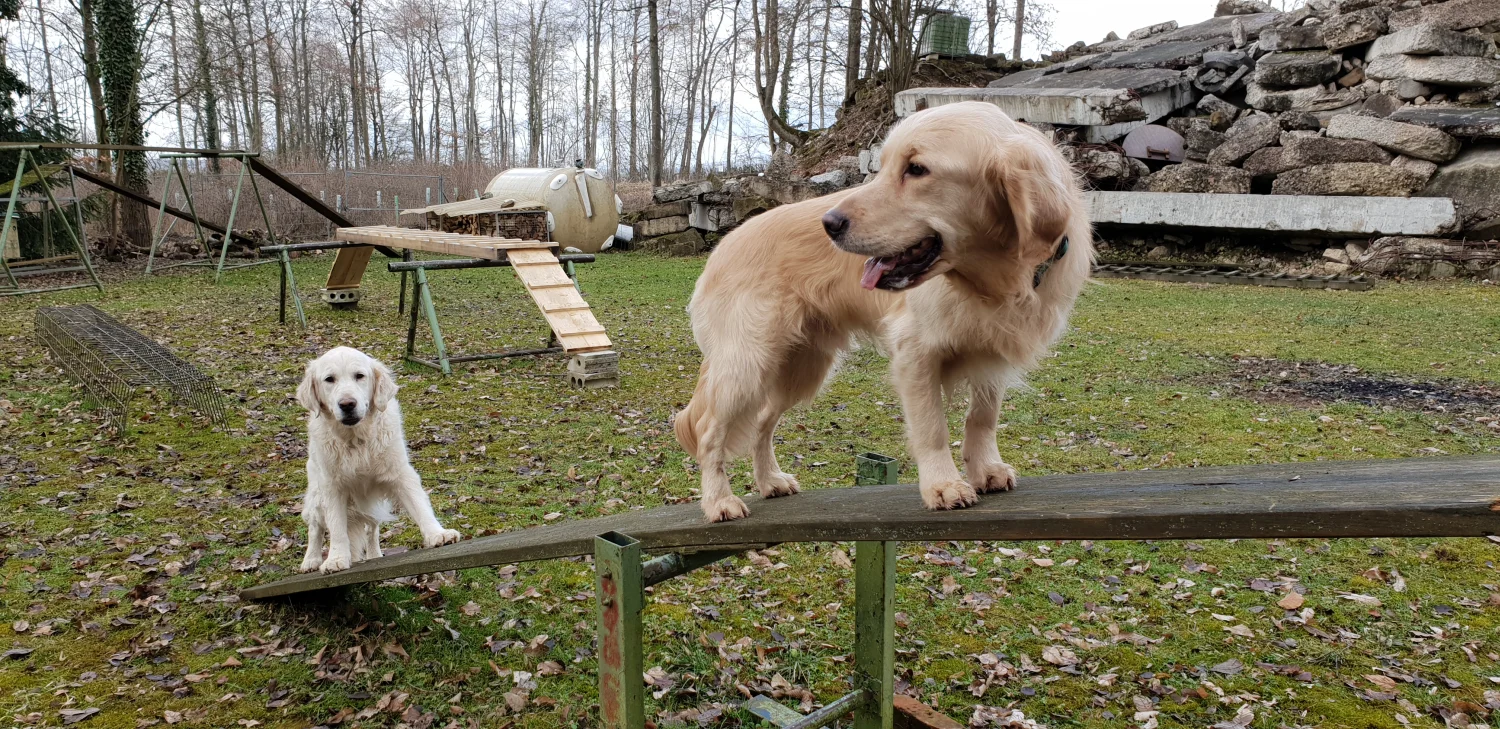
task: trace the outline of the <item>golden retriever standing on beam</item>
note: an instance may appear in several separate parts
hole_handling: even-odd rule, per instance
[[[879,340],[890,357],[892,379],[904,407],[910,456],[916,460],[923,502],[931,509],[957,509],[975,503],[977,493],[1012,489],[1016,473],[999,455],[995,429],[1005,388],[1033,367],[1063,331],[1075,300],[1088,278],[1093,256],[1088,213],[1072,169],[1045,136],[988,104],[967,101],[918,112],[892,129],[882,150],[880,173],[865,185],[821,198],[776,208],[747,222],[723,240],[707,261],[689,306],[694,333],[704,357],[693,398],[675,419],[676,440],[701,464],[703,509],[712,522],[746,517],[748,507],[732,492],[725,462],[749,452],[757,490],[766,498],[797,493],[798,481],[780,468],[774,453],[774,431],[785,410],[816,395],[838,356],[858,334]],[[968,479],[961,475],[951,455],[944,396],[966,382],[971,393],[962,449]]]

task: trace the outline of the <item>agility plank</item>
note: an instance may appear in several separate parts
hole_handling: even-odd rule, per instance
[[[576,354],[608,350],[612,345],[605,331],[556,257],[549,250],[510,250],[508,256],[514,270],[546,319],[567,354]]]
[[[959,511],[926,511],[915,486],[903,485],[812,490],[779,499],[747,498],[752,515],[742,520],[709,525],[697,504],[686,504],[529,528],[432,549],[419,549],[362,563],[340,573],[298,576],[245,590],[244,598],[261,599],[424,573],[592,554],[596,536],[613,531],[632,536],[648,551],[722,549],[743,545],[796,542],[988,540],[1418,537],[1482,536],[1500,533],[1500,456],[1348,461],[1023,477],[1014,492],[981,496],[977,505]]]
[[[548,250],[553,244],[540,241],[426,231],[390,226],[363,226],[337,229],[334,234],[336,240],[411,249],[434,253],[465,256],[490,260],[502,260],[507,251],[522,249]]]

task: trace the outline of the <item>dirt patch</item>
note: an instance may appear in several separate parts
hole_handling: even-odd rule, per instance
[[[854,103],[839,110],[837,122],[805,144],[796,156],[800,173],[808,176],[822,173],[834,168],[841,156],[855,156],[883,138],[886,132],[896,121],[889,89],[883,72],[864,80],[856,90]],[[1006,64],[997,69],[980,63],[956,59],[921,61],[913,70],[911,87],[982,87],[1008,73],[1038,64]]]
[[[1500,388],[1453,381],[1430,381],[1371,375],[1354,366],[1311,362],[1291,362],[1266,358],[1239,358],[1234,361],[1234,370],[1226,382],[1220,374],[1212,376],[1212,386],[1228,389],[1235,394],[1252,400],[1292,404],[1301,407],[1318,407],[1329,403],[1346,402],[1381,408],[1386,407],[1452,414],[1471,418],[1500,416]]]

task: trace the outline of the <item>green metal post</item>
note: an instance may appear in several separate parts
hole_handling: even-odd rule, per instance
[[[162,231],[162,224],[167,216],[166,209],[172,182],[177,169],[177,164],[175,158],[168,170],[168,174],[162,192],[162,197],[159,205],[158,218],[153,228],[152,241],[148,256],[148,261],[144,273],[149,274],[153,273],[154,259],[160,245],[164,241],[165,235]]]
[[[856,542],[855,629],[854,667],[856,687],[865,691],[866,698],[854,711],[854,729],[889,729],[893,726],[894,624],[894,594],[897,542]]]
[[[240,158],[240,171],[231,203],[231,207],[225,230],[215,274],[215,283],[220,281],[223,271],[228,249],[233,238],[235,220],[245,177],[248,172],[248,166],[243,158]]]
[[[77,236],[64,218],[63,228],[74,245],[95,287],[100,291],[104,290],[102,284],[93,266],[86,245],[80,238],[83,233],[82,229]],[[51,190],[50,185],[43,180],[42,188],[52,209],[61,210]],[[24,151],[23,155],[31,160],[34,169],[37,169],[40,177],[40,168],[30,151]]]
[[[18,163],[7,206],[3,226],[0,226],[0,269],[3,269],[9,281],[10,288],[20,288],[17,280],[5,260],[3,248],[14,225],[13,218],[18,197],[21,190],[21,179],[24,173],[27,156],[24,149],[18,156]]]
[[[297,288],[290,258],[287,251],[281,249],[278,253],[282,272],[282,279],[283,293],[281,305],[281,322],[285,322],[285,300],[289,294],[292,300],[301,328],[306,329],[307,323],[301,298]]]
[[[865,700],[854,709],[854,729],[892,729],[894,718],[894,592],[898,541],[857,542],[855,548],[855,638],[854,667],[856,688],[865,690]],[[896,484],[900,465],[892,458],[873,453],[864,453],[857,458],[860,484]]]
[[[186,182],[186,177],[179,167],[178,172],[178,180],[195,227],[195,233],[200,244],[203,248],[206,257],[211,259],[212,255],[211,248],[198,216],[190,189]],[[174,158],[173,163],[174,167],[178,167],[179,161]]]
[[[598,661],[600,716],[603,729],[643,729],[645,724],[641,611],[644,603],[644,591],[641,574],[641,551],[639,542],[623,534],[610,532],[595,539],[595,565],[597,577]]]
[[[430,288],[424,269],[419,267],[416,271],[416,282],[419,300],[427,318],[443,374],[451,375],[451,368],[446,348],[440,328]]]
[[[266,229],[267,238],[271,245],[276,245],[277,241],[274,234],[273,228],[265,202],[258,188],[254,173],[252,171],[249,175],[253,193],[262,216]]]

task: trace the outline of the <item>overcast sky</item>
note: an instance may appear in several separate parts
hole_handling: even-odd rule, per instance
[[[1053,46],[1061,48],[1079,40],[1092,44],[1100,41],[1112,30],[1123,37],[1132,30],[1168,20],[1176,20],[1182,26],[1212,18],[1217,0],[1052,0],[1057,9],[1053,37]],[[1035,50],[1028,50],[1027,57],[1034,57]]]

